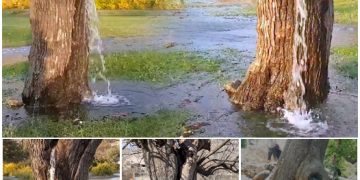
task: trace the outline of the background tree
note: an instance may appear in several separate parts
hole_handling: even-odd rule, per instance
[[[31,164],[34,175],[35,178],[39,180],[49,180],[49,174],[51,155],[53,148],[55,152],[55,173],[54,179],[64,179],[81,180],[88,179],[89,169],[93,161],[94,155],[98,146],[102,140],[94,139],[82,140],[78,139],[74,140],[64,139],[59,140],[43,139],[35,139],[31,140],[24,140],[24,143],[29,152],[31,160]]]
[[[311,106],[323,101],[327,96],[329,90],[328,73],[328,66],[333,25],[333,0],[259,0],[257,8],[258,21],[257,28],[258,33],[256,59],[250,66],[243,82],[238,81],[225,87],[231,100],[235,104],[239,105],[245,110],[263,110],[275,112],[278,107],[284,107],[293,110],[299,108],[303,110],[306,108],[306,104]]]
[[[310,139],[306,140],[288,140],[278,162],[277,166],[272,175],[270,175],[270,180],[284,179],[299,180],[318,179],[325,180],[329,179],[327,172],[326,172],[323,164],[325,156],[328,140],[322,139]]]
[[[22,147],[19,141],[18,140],[8,139],[4,139],[3,142],[3,161],[6,162],[15,162],[15,163],[26,160],[27,159],[29,155],[28,154]]]
[[[188,180],[195,180],[198,174],[206,177],[212,175],[217,171],[223,170],[238,173],[238,162],[239,158],[238,151],[238,145],[237,141],[227,140],[215,142],[215,140],[192,140],[188,139],[186,140],[133,140],[130,142],[141,148],[145,163],[149,173],[150,179],[155,180],[162,179],[177,180],[181,179]],[[123,149],[127,146],[125,145]]]
[[[24,104],[33,105],[37,103],[42,105],[62,107],[74,103],[80,103],[83,97],[90,94],[90,90],[88,84],[88,66],[89,62],[88,58],[89,54],[88,39],[88,30],[85,5],[88,0],[65,0],[61,1],[55,0],[32,0],[30,3],[30,20],[33,40],[30,51],[29,60],[30,65],[29,70],[22,95]]]

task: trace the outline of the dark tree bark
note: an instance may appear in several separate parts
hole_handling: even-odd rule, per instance
[[[64,139],[60,140],[42,140],[39,139],[35,140],[25,140],[26,145],[29,150],[34,177],[39,180],[49,180],[49,174],[51,153],[54,148],[55,152],[55,173],[54,180],[64,180],[68,179],[77,180],[83,180],[88,179],[89,169],[91,165],[97,148],[102,140],[95,140],[97,139],[89,140],[68,140]]]
[[[325,171],[323,163],[328,142],[328,140],[322,139],[317,140],[313,139],[307,140],[288,140],[286,144],[283,152],[278,162],[277,167],[274,171],[274,173],[270,176],[270,180],[286,179],[289,180],[308,180],[312,179],[325,180],[329,179],[327,172]]]
[[[257,45],[256,59],[249,67],[246,77],[241,83],[238,82],[230,84],[225,87],[232,102],[238,105],[244,110],[263,110],[272,112],[276,111],[278,107],[284,107],[291,110],[298,109],[306,109],[326,99],[329,90],[328,73],[328,65],[333,24],[333,0],[259,0],[257,8],[258,19],[257,30],[258,34]]]
[[[88,58],[89,54],[88,39],[88,31],[85,5],[86,1],[82,0],[64,0],[60,1],[56,0],[32,0],[30,3],[30,19],[33,41],[30,52],[29,59],[30,66],[29,73],[25,82],[25,86],[22,94],[23,102],[28,105],[40,104],[46,106],[50,106],[63,107],[72,104],[80,103],[84,96],[90,95],[90,89],[88,83],[88,66],[89,62]]]
[[[226,158],[220,159],[212,159],[211,156],[220,152],[218,151],[229,144],[230,140],[226,140],[225,142],[214,148],[211,148],[211,141],[202,139],[198,140],[190,139],[185,140],[133,140],[142,150],[144,159],[150,176],[150,179],[155,180],[196,180],[198,174],[205,176],[209,176],[220,170],[225,170],[238,173],[238,156],[233,159],[228,159],[232,155],[224,156],[223,152],[238,154],[238,152],[233,152],[233,148],[220,153]],[[210,153],[202,153],[205,151]]]

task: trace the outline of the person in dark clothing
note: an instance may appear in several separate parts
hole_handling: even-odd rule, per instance
[[[280,148],[278,144],[274,144],[273,146],[269,147],[268,152],[268,162],[272,161],[271,160],[272,155],[275,161],[276,161],[280,158],[281,152]]]

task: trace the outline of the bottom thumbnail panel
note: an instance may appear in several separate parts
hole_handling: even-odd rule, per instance
[[[57,179],[68,180],[74,179],[85,180],[89,179],[92,180],[98,179],[107,180],[120,180],[120,174],[119,168],[120,164],[120,144],[119,140],[105,139],[23,139],[3,139],[3,179],[8,180],[28,179],[53,180]]]
[[[216,180],[214,179],[239,180],[239,140],[235,140],[195,139],[126,139],[122,141],[122,179],[125,180],[140,179],[138,180],[157,179],[162,180],[179,179]]]
[[[343,180],[347,179],[352,180],[357,180],[357,141],[350,139],[332,139],[330,140],[324,139],[248,139],[243,139],[241,142],[241,179],[244,180],[273,180],[298,179],[321,180]]]

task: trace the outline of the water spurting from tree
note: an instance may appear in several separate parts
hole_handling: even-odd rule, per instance
[[[294,37],[293,54],[292,77],[292,81],[289,88],[288,92],[285,93],[286,99],[285,105],[285,109],[281,109],[283,113],[284,117],[288,122],[296,127],[302,131],[310,131],[319,128],[323,128],[327,129],[327,125],[326,122],[315,122],[313,118],[313,112],[310,110],[308,110],[304,97],[306,90],[302,73],[307,70],[308,56],[308,48],[306,42],[306,26],[308,15],[306,0],[295,0],[296,11],[295,28]]]
[[[49,175],[50,175],[49,179],[51,180],[55,180],[55,176],[56,164],[56,159],[55,152],[56,148],[53,148],[51,152],[50,160],[50,164]]]
[[[129,100],[122,96],[117,95],[113,95],[111,91],[111,84],[109,79],[105,75],[106,70],[105,65],[105,59],[103,54],[102,43],[99,30],[99,21],[98,14],[96,9],[95,0],[86,0],[86,11],[88,26],[88,31],[89,45],[88,43],[90,54],[90,62],[93,66],[92,73],[92,82],[95,83],[97,78],[101,79],[107,83],[107,94],[101,95],[96,93],[98,92],[93,92],[93,98],[85,100],[96,106],[111,106],[128,105],[130,104]]]

